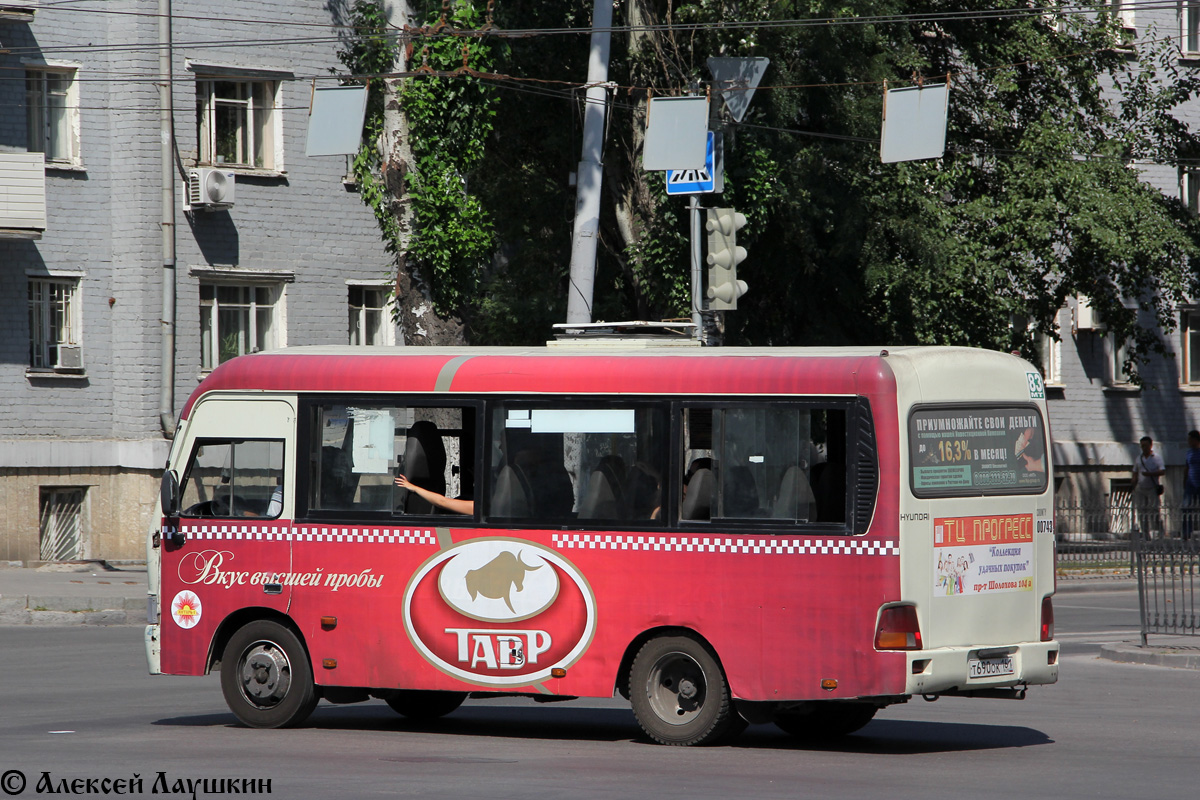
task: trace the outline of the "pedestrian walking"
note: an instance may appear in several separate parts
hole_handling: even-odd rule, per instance
[[[1183,540],[1189,540],[1196,522],[1197,507],[1200,503],[1200,431],[1192,430],[1187,435],[1188,450],[1185,456],[1185,471],[1182,536]]]
[[[1160,498],[1163,492],[1162,476],[1166,473],[1163,461],[1153,450],[1153,439],[1148,436],[1143,436],[1140,441],[1141,453],[1133,464],[1134,502],[1139,531],[1144,538],[1151,539],[1156,529],[1162,535],[1162,526],[1160,510]]]

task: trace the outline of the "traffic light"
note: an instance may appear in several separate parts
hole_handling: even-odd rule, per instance
[[[746,249],[736,245],[736,232],[747,224],[746,216],[730,208],[707,209],[708,253],[706,261],[709,266],[707,295],[710,310],[732,310],[737,308],[737,299],[747,291],[747,284],[736,277],[736,266],[747,257]]]

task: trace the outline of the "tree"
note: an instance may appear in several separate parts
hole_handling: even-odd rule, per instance
[[[492,44],[449,35],[459,30],[476,30],[483,18],[470,2],[445,3],[436,17],[424,12],[431,22],[409,37],[397,37],[398,20],[407,23],[408,5],[402,2],[386,7],[378,0],[355,0],[349,9],[334,6],[349,19],[352,30],[338,56],[354,75],[376,75],[404,69],[415,61],[416,77],[378,81],[369,96],[362,146],[352,165],[364,202],[374,210],[386,246],[397,262],[397,309],[407,344],[452,344],[464,341],[459,319],[475,296],[480,280],[496,248],[486,211],[468,188],[469,177],[482,158],[494,113],[492,91],[469,72],[490,69]]]
[[[613,97],[605,164],[606,197],[595,297],[597,319],[658,318],[689,314],[686,201],[665,196],[662,175],[640,170],[647,97],[704,88],[709,55],[767,55],[772,63],[742,125],[726,122],[726,191],[719,204],[737,206],[751,221],[738,237],[751,253],[740,269],[751,290],[725,318],[727,342],[764,344],[943,343],[1032,352],[1035,331],[1054,335],[1052,321],[1067,297],[1086,294],[1118,341],[1130,340],[1131,368],[1163,346],[1163,333],[1174,329],[1177,305],[1195,292],[1200,229],[1183,205],[1140,179],[1148,165],[1176,166],[1198,156],[1198,141],[1173,114],[1200,89],[1195,77],[1179,68],[1170,43],[1151,30],[1130,46],[1101,3],[1094,14],[1050,16],[1020,0],[782,2],[778,0],[632,0],[621,7],[629,32],[615,36],[610,78],[622,87]],[[569,90],[585,76],[590,1],[515,0],[496,5],[497,29],[524,32],[491,51],[496,71],[519,80],[488,82],[495,92],[495,116],[469,184],[494,232],[495,256],[460,297],[472,342],[542,342],[564,314],[573,192],[566,177],[578,157],[578,112],[582,93]],[[877,149],[884,87],[942,80],[949,73],[952,85],[946,156],[932,161],[881,165]]]

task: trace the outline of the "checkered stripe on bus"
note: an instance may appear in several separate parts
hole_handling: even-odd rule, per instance
[[[185,532],[186,538],[194,540],[225,540],[284,541],[415,544],[438,545],[434,530],[388,529],[369,529],[326,526],[298,526],[294,528],[269,525],[214,524],[189,527]],[[164,529],[164,534],[169,536],[172,531]]]
[[[898,542],[892,541],[849,539],[777,539],[717,537],[625,535],[613,534],[553,534],[554,546],[567,549],[635,550],[648,551],[722,553],[834,555],[899,556]]]

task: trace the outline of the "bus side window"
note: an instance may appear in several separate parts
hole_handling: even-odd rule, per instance
[[[661,478],[666,448],[665,414],[662,406],[613,403],[591,408],[547,407],[532,404],[506,403],[496,407],[492,417],[491,492],[487,514],[492,519],[528,520],[532,525],[554,520],[601,527],[634,518],[655,526],[661,525]]]
[[[350,405],[329,404],[312,407],[310,435],[309,508],[316,511],[341,511],[410,516],[449,513],[410,489],[395,483],[401,474],[413,486],[445,498],[473,500],[474,486],[474,410],[469,408],[358,404]]]
[[[184,480],[181,507],[183,517],[278,517],[282,511],[283,495],[283,442],[266,440],[204,441],[196,447]]]
[[[846,410],[807,403],[755,403],[740,407],[684,409],[684,463],[691,465],[684,477],[681,516],[683,521],[708,520],[773,520],[800,523],[844,523],[846,519],[847,463]],[[694,498],[692,480],[713,488],[712,498]],[[694,478],[698,465],[711,470],[712,478]]]

